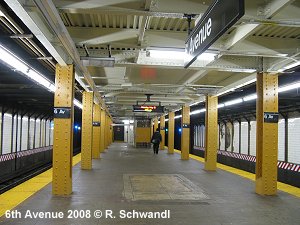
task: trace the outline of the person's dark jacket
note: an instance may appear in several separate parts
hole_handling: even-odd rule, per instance
[[[157,143],[160,143],[162,141],[162,137],[160,133],[161,132],[156,131],[153,135],[151,139],[152,144],[153,142],[153,140],[158,140]]]

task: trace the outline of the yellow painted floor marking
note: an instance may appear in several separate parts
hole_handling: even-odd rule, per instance
[[[248,179],[255,181],[255,174],[238,169],[225,165],[218,163],[217,164],[217,168],[221,169],[228,172],[235,174]],[[279,190],[283,191],[295,196],[300,197],[300,188],[289,185],[281,182],[277,182],[277,186]],[[189,156],[193,159],[201,162],[204,163],[204,158],[190,154]],[[181,154],[181,151],[177,150],[174,150],[176,153]]]
[[[52,168],[48,170],[24,182],[19,185],[0,195],[0,217],[4,215],[6,211],[6,210],[10,210],[14,208],[28,198],[43,188],[51,182],[52,182]],[[81,161],[81,153],[73,157],[73,167]]]

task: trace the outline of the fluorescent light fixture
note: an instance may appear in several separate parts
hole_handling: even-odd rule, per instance
[[[237,86],[235,87],[237,88],[241,88],[242,87],[256,82],[256,78],[253,79],[245,82],[244,83]]]
[[[253,100],[257,99],[257,94],[255,93],[256,94],[252,94],[245,96],[242,98],[233,99],[233,100],[218,104],[217,108],[224,108],[222,107],[238,104],[244,102]],[[300,88],[300,82],[296,82],[298,83],[295,83],[281,87],[278,88],[278,91],[279,93],[295,89]],[[196,110],[190,113],[190,115],[199,114],[197,113],[205,112],[206,110],[205,108],[201,108],[203,109]],[[175,119],[179,118],[182,116],[180,115],[178,116],[176,116]]]
[[[235,88],[231,88],[227,90],[219,93],[218,92],[217,96],[220,96],[233,91],[235,90]]]
[[[81,109],[83,108],[82,103],[80,102],[76,99],[73,100],[74,105]]]
[[[225,106],[228,106],[238,104],[243,102],[243,99],[241,98],[237,98],[239,99],[235,99],[224,103]]]
[[[289,55],[287,54],[285,54],[279,53],[275,55],[278,55],[276,56],[285,57]]]
[[[190,112],[190,115],[193,115],[201,113],[206,111],[206,110],[204,107],[203,109],[197,110]]]
[[[122,121],[123,123],[128,125],[130,123],[129,120],[124,120]]]
[[[284,68],[282,69],[287,70],[300,65],[300,61],[296,61],[298,62],[295,62],[289,65],[284,67]]]
[[[33,80],[45,87],[49,90],[50,90],[50,87],[52,84],[50,81],[35,71],[30,69],[27,73],[24,74],[26,75]]]
[[[175,116],[174,119],[177,119],[182,117],[182,115],[177,115],[179,116]]]
[[[183,60],[190,57],[186,52],[182,51],[179,50],[181,49],[173,50],[157,50],[151,49],[149,50],[150,54],[150,57],[160,59],[170,59]],[[215,58],[216,54],[214,53],[203,53],[197,57],[197,60],[202,61],[213,61]]]
[[[198,101],[200,102],[195,102],[190,104],[189,106],[193,106],[203,102],[204,101]]]
[[[185,52],[184,51],[180,51],[164,50],[149,50],[150,54],[150,57],[160,59],[166,58],[170,59],[174,59],[183,60],[185,56]]]
[[[257,99],[257,94],[253,94],[251,95],[250,95],[243,97],[243,101],[249,101]]]
[[[55,91],[55,84],[48,80],[48,79],[38,72],[31,68],[24,62],[11,52],[7,49],[1,45],[0,46],[0,60],[4,62],[4,63],[8,65],[16,71],[22,72],[21,73],[45,88],[49,91],[54,93]],[[74,104],[81,109],[82,109],[82,104],[76,99],[74,99]]]
[[[47,89],[52,92],[54,92],[55,88],[54,89],[54,84],[42,75],[36,71],[27,66],[25,62],[24,62],[7,49],[1,45],[0,46],[0,60],[1,60],[5,63],[11,67],[16,71],[18,71],[25,75],[32,80],[33,80]]]
[[[0,44],[0,60],[1,60],[7,64],[14,69],[14,70],[19,71],[26,74],[29,69],[29,67],[22,61],[12,53],[2,46]]]
[[[256,69],[252,69],[238,68],[220,68],[217,70],[221,71],[234,72],[250,73],[252,73],[256,72]]]
[[[220,104],[218,104],[217,108],[222,108],[226,105],[222,103]]]
[[[278,88],[278,92],[280,93],[294,89],[300,88],[300,82],[296,83],[295,83],[281,87]]]
[[[128,124],[134,123],[134,120],[122,120],[122,122],[126,125],[130,125]]]
[[[51,84],[49,88],[50,91],[54,93],[56,89],[54,84]]]
[[[197,57],[197,60],[202,61],[213,61],[215,58],[216,54],[212,53],[203,53]]]

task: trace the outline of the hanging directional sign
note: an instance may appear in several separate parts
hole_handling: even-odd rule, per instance
[[[54,110],[54,118],[70,118],[71,114],[71,108],[69,107],[55,107]]]
[[[185,52],[187,53],[188,57],[185,59],[184,68],[188,68],[197,58],[201,54],[207,50],[211,45],[233,25],[245,14],[244,0],[215,0],[206,11],[199,22],[195,27],[188,37],[186,44]]]
[[[160,113],[164,113],[164,106],[156,106],[150,105],[152,106],[148,105],[133,105],[133,112],[151,112]]]

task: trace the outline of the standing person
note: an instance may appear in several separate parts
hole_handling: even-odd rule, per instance
[[[154,154],[158,154],[159,146],[160,142],[162,141],[162,137],[159,131],[159,128],[157,128],[151,139],[151,143],[153,143],[153,148]]]

